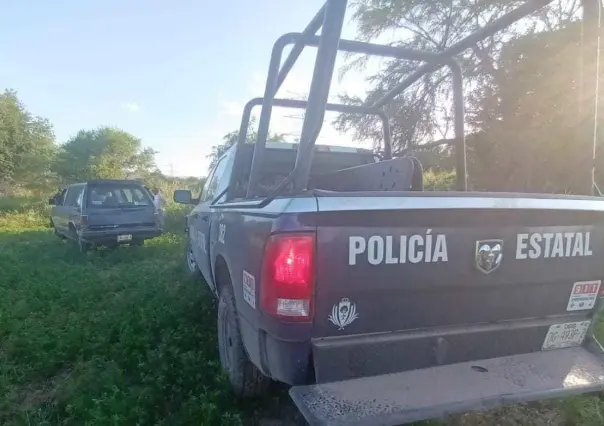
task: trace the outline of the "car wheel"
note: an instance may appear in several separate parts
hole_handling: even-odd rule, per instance
[[[144,240],[135,240],[130,243],[131,246],[143,246],[144,244]]]
[[[80,235],[73,226],[70,226],[70,232],[72,236],[71,240],[75,243],[76,248],[79,252],[84,253],[88,252],[92,246],[91,244],[83,240]]]
[[[191,277],[201,277],[201,273],[193,252],[192,247],[190,241],[186,247],[185,254],[185,258],[186,262],[185,266],[188,273]]]
[[[85,253],[87,252],[92,248],[92,244],[89,243],[85,241],[79,236],[78,236],[77,240],[78,248],[81,253]]]
[[[218,309],[218,339],[221,367],[226,371],[233,393],[239,397],[245,398],[262,396],[267,394],[271,380],[262,374],[258,368],[250,361],[245,350],[239,327],[239,322],[232,288],[230,284],[223,285],[220,294]]]

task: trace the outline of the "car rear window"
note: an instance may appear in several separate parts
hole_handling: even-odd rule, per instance
[[[149,195],[143,187],[136,185],[112,184],[98,184],[93,186],[89,186],[87,200],[88,206],[98,208],[133,207],[144,206],[148,206],[152,204],[152,200]]]

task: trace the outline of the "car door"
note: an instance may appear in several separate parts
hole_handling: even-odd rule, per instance
[[[52,223],[56,231],[62,234],[65,232],[65,225],[62,221],[63,217],[64,204],[68,187],[61,190],[62,191],[56,195],[55,199],[55,203],[52,207],[51,212],[51,217]]]
[[[70,223],[73,223],[77,227],[79,224],[81,212],[82,193],[85,185],[83,184],[71,185],[66,193],[61,216],[61,222],[65,233],[70,236]]]
[[[211,218],[212,218],[210,205],[216,196],[220,193],[222,185],[225,181],[224,177],[225,171],[230,164],[232,157],[229,152],[220,158],[205,184],[198,204],[191,213],[189,229],[193,250],[197,264],[204,278],[210,287],[214,290],[215,288],[211,267],[210,250],[211,241],[210,240]]]

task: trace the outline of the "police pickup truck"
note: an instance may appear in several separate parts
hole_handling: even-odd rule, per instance
[[[220,158],[210,173],[198,199],[187,191],[175,191],[175,201],[195,206],[187,217],[187,265],[192,274],[201,274],[219,301],[217,317],[220,360],[235,393],[240,396],[262,396],[271,380],[291,384],[290,395],[309,423],[336,425],[391,425],[512,403],[604,390],[603,350],[593,334],[604,272],[604,201],[600,197],[468,192],[466,186],[463,105],[456,96],[456,127],[454,149],[457,160],[457,190],[449,192],[423,191],[422,165],[413,155],[391,156],[389,127],[379,102],[370,106],[345,106],[326,103],[336,51],[376,53],[425,61],[424,73],[445,65],[457,76],[456,62],[443,60],[469,46],[465,39],[436,58],[430,53],[339,39],[346,1],[330,0],[303,33],[287,34],[275,44],[264,98],[251,100],[244,110],[239,141]],[[384,145],[378,156],[367,150],[316,145],[325,110],[376,115],[383,123]],[[318,46],[315,71],[307,102],[277,99],[273,96],[303,45]],[[268,124],[273,106],[306,108],[300,144],[267,142]],[[532,0],[484,29],[482,38],[548,3]],[[245,141],[251,108],[262,105],[256,142]],[[281,67],[281,50],[289,43],[296,43]],[[461,79],[453,78],[455,94],[460,94]],[[312,35],[322,25],[321,37]]]

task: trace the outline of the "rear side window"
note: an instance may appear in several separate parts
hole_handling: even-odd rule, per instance
[[[82,205],[80,204],[83,186],[81,185],[75,185],[70,187],[69,187],[67,191],[64,195],[65,199],[64,200],[63,205],[73,207],[78,207]]]
[[[152,204],[152,200],[149,194],[143,187],[137,185],[109,184],[99,184],[88,186],[87,203],[88,207],[103,208],[128,207],[148,206]]]

